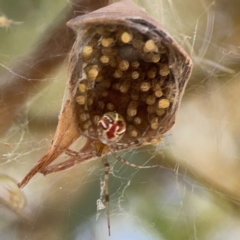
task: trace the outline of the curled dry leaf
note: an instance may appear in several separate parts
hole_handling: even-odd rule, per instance
[[[113,146],[115,151],[151,144],[155,145],[161,140],[163,135],[174,125],[177,112],[185,88],[191,72],[192,63],[190,58],[160,24],[148,16],[144,11],[129,0],[123,0],[85,15],[75,18],[67,23],[76,33],[77,37],[71,52],[69,62],[69,76],[67,93],[60,116],[54,140],[49,150],[19,184],[19,188],[25,186],[32,177],[38,172],[45,174],[60,171],[98,156],[91,150],[91,144],[99,138],[98,126],[99,120],[106,112],[117,112],[126,120],[126,132],[119,142]],[[88,139],[81,152],[85,154],[77,157],[70,154],[70,159],[62,164],[53,167],[49,166],[62,152],[67,150],[82,134]]]

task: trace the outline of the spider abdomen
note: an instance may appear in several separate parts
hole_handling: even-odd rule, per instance
[[[112,144],[119,141],[123,136],[126,131],[126,123],[124,119],[121,115],[116,112],[109,112],[105,114],[100,118],[100,119],[97,126],[98,132],[98,136],[100,141],[105,144]]]

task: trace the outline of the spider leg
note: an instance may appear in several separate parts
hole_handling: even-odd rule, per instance
[[[83,148],[78,152],[72,150],[67,148],[62,149],[55,146],[59,151],[63,152],[67,155],[71,157],[71,158],[61,163],[56,164],[48,166],[41,170],[39,172],[45,175],[47,175],[53,173],[62,171],[73,167],[83,162],[84,161],[95,157],[95,156],[94,152],[88,153],[84,153],[85,149]]]
[[[111,148],[110,150],[112,154],[116,159],[124,164],[125,164],[138,169],[148,168],[159,167],[159,165],[144,166],[140,166],[129,162],[125,160],[114,152]]]
[[[105,204],[107,217],[108,227],[108,231],[110,237],[110,224],[109,207],[109,199],[110,201],[109,194],[109,189],[108,185],[109,179],[109,172],[110,168],[109,164],[107,160],[107,155],[105,155],[107,154],[103,155],[102,159],[105,169],[105,173],[104,177],[105,187],[104,186],[105,194]]]
[[[81,152],[80,150],[79,152],[68,149],[62,149],[62,151],[66,154],[70,156],[74,156],[72,157],[76,156],[78,156],[82,153]]]
[[[82,155],[83,153],[82,148],[79,152],[66,148],[59,148],[56,146],[55,146],[58,150],[70,156],[74,157]]]
[[[95,157],[95,154],[92,153],[86,154],[82,156],[78,153],[78,155],[71,155],[73,156],[69,159],[61,163],[48,166],[40,171],[42,174],[47,175],[53,173],[59,172],[73,167],[87,160]],[[66,153],[66,154],[71,156],[70,154]],[[69,150],[72,152],[74,151]]]

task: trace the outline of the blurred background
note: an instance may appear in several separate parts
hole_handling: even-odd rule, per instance
[[[30,1],[0,0],[0,163],[0,239],[48,239],[53,240],[70,239],[74,240],[89,239],[133,239],[144,240],[155,239],[170,240],[174,239],[183,240],[189,239],[230,240],[240,239],[240,173],[240,154],[239,150],[240,138],[240,81],[239,77],[240,45],[240,20],[239,16],[240,2],[236,0],[229,1],[225,0],[183,0],[138,0],[134,1],[164,26],[193,59],[194,65],[193,72],[182,101],[175,126],[165,137],[162,143],[156,147],[151,146],[121,153],[122,158],[140,165],[145,163],[149,165],[159,163],[159,168],[136,170],[117,162],[112,156],[108,157],[111,167],[109,184],[110,194],[111,236],[108,237],[105,209],[97,210],[97,201],[104,200],[100,186],[104,178],[104,169],[101,160],[90,161],[64,172],[44,176],[38,173],[23,190],[19,191],[16,185],[48,149],[54,136],[67,80],[67,59],[70,47],[63,44],[62,39],[75,39],[71,29],[67,30],[66,35],[52,35],[54,50],[44,50],[38,60],[34,62],[34,49],[41,49],[45,40],[60,23],[65,27],[68,16],[65,12],[70,12],[72,17],[92,10],[90,0],[74,2],[62,0],[55,1],[39,0]],[[38,73],[34,77],[25,70],[36,69],[35,65],[44,61],[51,58],[52,70],[37,69]],[[108,2],[94,1],[103,6]]]

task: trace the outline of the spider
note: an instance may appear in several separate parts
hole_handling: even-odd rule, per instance
[[[118,155],[117,155],[115,151],[116,147],[116,143],[123,137],[126,130],[126,123],[122,115],[116,112],[108,112],[103,115],[99,120],[97,126],[98,136],[98,140],[94,141],[92,145],[94,152],[97,157],[102,157],[102,161],[104,165],[105,169],[104,182],[105,204],[107,219],[108,233],[110,237],[110,218],[109,201],[110,201],[108,184],[109,182],[109,174],[110,166],[107,160],[107,154],[110,153],[119,161],[125,164],[138,169],[158,167],[158,165],[146,166],[140,166],[129,162],[125,160]],[[76,164],[74,158],[65,162],[47,167],[40,172],[45,175],[56,172],[68,169]],[[76,157],[80,156],[84,151],[76,152],[69,149],[65,149],[64,152],[68,155],[72,157]],[[89,159],[89,153],[83,156]]]
[[[3,28],[9,29],[12,25],[17,25],[22,24],[22,22],[18,22],[11,19],[8,19],[5,15],[1,15],[0,18],[0,27]]]
[[[183,93],[191,72],[192,65],[191,60],[188,56],[178,45],[170,35],[164,31],[158,23],[146,16],[144,12],[128,1],[123,0],[109,6],[109,12],[104,8],[72,20],[67,24],[78,34],[69,57],[69,97],[64,104],[60,117],[59,122],[53,144],[47,153],[43,156],[18,185],[23,188],[35,174],[39,172],[45,175],[67,169],[92,158],[101,157],[105,168],[104,182],[105,204],[108,226],[108,231],[110,236],[109,197],[108,181],[110,167],[106,157],[110,152],[118,161],[135,168],[150,168],[156,166],[139,166],[128,162],[116,154],[116,151],[130,149],[150,144],[157,145],[165,134],[174,125],[177,112]],[[67,148],[81,136],[85,136],[88,140],[80,152],[75,152]],[[67,161],[54,165],[50,165],[60,154],[59,149],[70,157]]]

